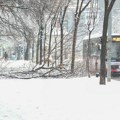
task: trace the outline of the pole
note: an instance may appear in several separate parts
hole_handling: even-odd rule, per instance
[[[108,39],[107,52],[107,81],[110,82],[111,80],[111,56],[112,58],[111,54],[112,40],[112,9],[109,16],[108,30]],[[110,0],[110,1],[111,1],[112,0]]]

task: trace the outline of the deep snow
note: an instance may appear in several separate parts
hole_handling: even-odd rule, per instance
[[[120,110],[120,81],[113,80],[105,85],[99,85],[99,78],[93,77],[89,78],[85,77],[81,78],[63,79],[33,79],[29,80],[9,79],[0,79],[0,120],[120,120],[120,114],[119,116]]]

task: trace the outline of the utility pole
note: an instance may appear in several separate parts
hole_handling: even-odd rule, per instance
[[[111,54],[112,40],[112,9],[109,15],[108,29],[108,38],[107,51],[107,81],[110,82],[111,80],[111,56],[112,58]],[[110,1],[111,3],[111,0]]]

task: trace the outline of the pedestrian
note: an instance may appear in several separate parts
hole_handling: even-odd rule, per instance
[[[4,54],[4,59],[7,60],[8,59],[8,55],[6,51]]]

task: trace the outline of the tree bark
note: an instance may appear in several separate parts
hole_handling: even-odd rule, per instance
[[[91,55],[90,57],[91,48],[91,44],[90,39],[92,31],[89,31],[89,37],[88,44],[87,57],[87,71],[89,79],[90,77],[90,61]]]
[[[29,60],[29,55],[30,57],[29,53],[30,55],[30,41],[28,40],[25,53],[25,57],[24,55],[25,60]]]
[[[78,26],[80,21],[81,13],[84,11],[91,1],[92,0],[90,0],[86,3],[84,7],[83,8],[84,0],[79,1],[81,0],[77,0],[76,11],[75,10],[74,24],[74,30],[73,35],[72,48],[72,55],[71,68],[71,73],[74,74],[74,70],[75,58],[75,54],[76,48],[75,50],[76,45],[77,35]]]
[[[107,33],[108,25],[109,15],[114,4],[116,0],[112,0],[109,4],[109,1],[108,0],[104,0],[105,4],[105,11],[104,15],[103,30],[102,34],[101,47],[101,54],[100,59],[101,57],[100,66],[100,84],[105,85],[106,83],[105,79],[106,77],[106,62],[105,64],[106,59],[106,55],[107,51],[106,47],[107,39]]]
[[[39,62],[41,66],[42,62],[42,53],[43,49],[42,49],[43,37],[43,25],[41,23],[41,27],[39,28],[41,28],[40,35],[40,62]]]
[[[37,41],[36,48],[36,64],[40,63],[39,62],[39,53],[40,43],[39,39],[40,33],[40,27],[39,29]]]
[[[63,21],[60,25],[61,31],[61,35],[60,48],[60,65],[64,64],[63,63]]]
[[[76,41],[77,31],[78,27],[76,26],[78,26],[76,22],[75,25],[75,27],[73,36],[72,49],[72,55],[71,68],[71,73],[74,74],[74,69],[75,57],[75,53]]]

